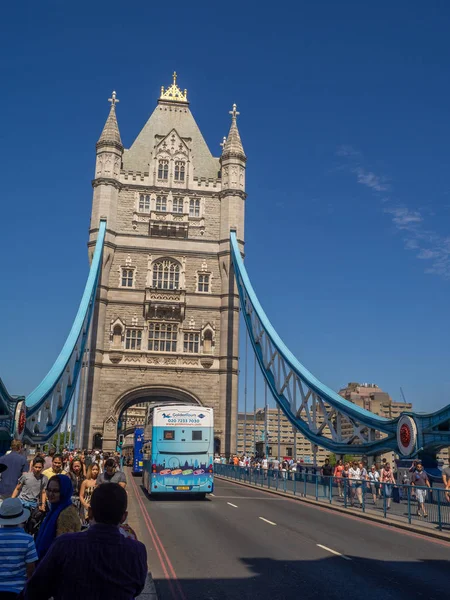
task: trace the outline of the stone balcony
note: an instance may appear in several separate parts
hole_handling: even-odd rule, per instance
[[[176,321],[180,322],[184,321],[186,303],[185,290],[164,290],[150,287],[145,289],[144,312],[144,318],[147,320],[154,320]]]

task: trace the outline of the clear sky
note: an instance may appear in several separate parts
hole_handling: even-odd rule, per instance
[[[231,103],[236,102],[241,113],[238,123],[247,157],[246,262],[252,282],[270,319],[290,349],[316,376],[336,390],[350,381],[375,382],[399,401],[401,388],[417,410],[432,410],[450,402],[449,296],[450,286],[450,116],[450,3],[444,0],[425,3],[415,0],[369,2],[328,0],[285,2],[164,2],[102,0],[73,2],[29,1],[3,3],[0,25],[0,68],[1,250],[3,279],[0,288],[0,374],[11,393],[29,393],[47,372],[65,340],[80,300],[88,270],[87,243],[95,159],[95,145],[107,116],[111,91],[115,89],[120,100],[117,111],[123,143],[129,147],[154,109],[161,85],[170,85],[173,69],[179,73],[178,85],[188,90],[191,109],[214,156],[220,154],[220,141],[229,129]]]

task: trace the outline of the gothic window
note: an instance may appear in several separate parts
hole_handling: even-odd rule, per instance
[[[194,333],[190,332],[184,334],[184,344],[183,348],[184,352],[189,353],[199,353],[199,347],[200,333]]]
[[[112,342],[114,347],[120,347],[122,342],[122,328],[121,326],[117,324],[113,329],[113,338]]]
[[[168,169],[169,161],[164,159],[163,160],[159,160],[158,165],[158,179],[165,180],[169,179],[168,178]]]
[[[190,199],[189,206],[189,215],[192,217],[199,217],[200,215],[200,199]]]
[[[148,346],[148,351],[163,352],[176,352],[177,342],[177,326],[175,325],[163,323],[153,323],[149,323]]]
[[[175,181],[184,182],[185,180],[185,165],[184,161],[175,161],[175,166],[174,177]]]
[[[210,289],[210,274],[208,273],[199,273],[198,276],[198,292],[207,293],[209,293]]]
[[[183,199],[181,198],[174,198],[173,201],[173,205],[172,212],[180,214],[183,213]]]
[[[212,331],[208,329],[208,330],[205,331],[203,338],[203,352],[206,354],[211,354],[212,352],[212,346],[213,338]]]
[[[140,350],[141,348],[142,331],[135,329],[127,329],[126,332],[125,344],[125,348],[129,350]]]
[[[153,287],[155,288],[169,290],[179,289],[180,271],[180,265],[169,260],[162,260],[155,263],[153,267]]]
[[[142,212],[150,212],[150,196],[141,194],[139,198],[139,211]]]
[[[156,211],[165,212],[166,212],[167,208],[167,200],[166,196],[157,196],[156,203]]]
[[[124,287],[133,287],[134,269],[122,268],[121,279],[121,286]]]

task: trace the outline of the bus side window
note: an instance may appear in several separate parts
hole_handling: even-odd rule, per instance
[[[202,431],[194,431],[196,430],[192,431],[192,440],[194,441],[198,441],[202,440]]]

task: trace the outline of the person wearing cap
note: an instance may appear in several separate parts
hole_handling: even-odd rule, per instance
[[[30,516],[30,511],[24,507],[18,498],[9,498],[4,500],[0,507],[0,548],[7,553],[1,553],[0,568],[0,599],[7,599],[17,598],[32,575],[38,558],[34,541],[31,535],[25,533],[22,526]]]

